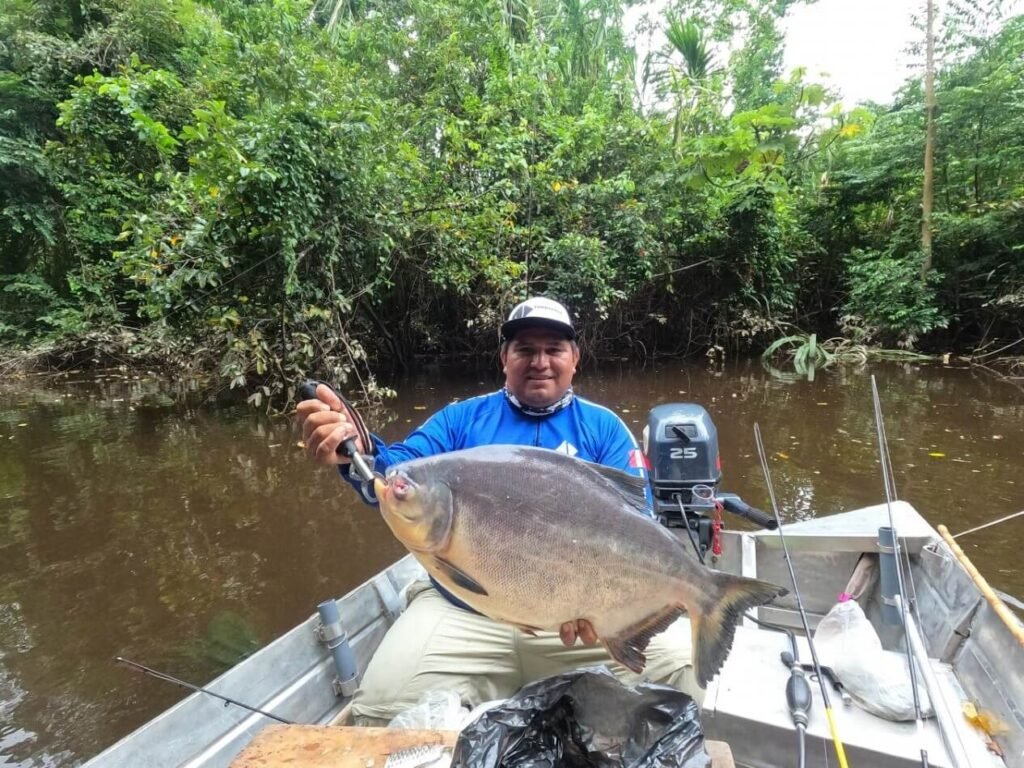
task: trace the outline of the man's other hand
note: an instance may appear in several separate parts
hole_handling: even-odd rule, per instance
[[[584,645],[591,646],[597,644],[598,638],[590,622],[584,619],[563,623],[559,633],[563,644],[567,647],[571,647],[575,644],[577,637]]]
[[[326,465],[335,465],[349,463],[350,459],[336,450],[346,439],[353,438],[358,451],[362,452],[364,448],[358,438],[356,429],[348,417],[343,403],[329,387],[320,383],[316,390],[317,399],[302,400],[296,407],[296,415],[301,427],[307,455],[313,460]]]

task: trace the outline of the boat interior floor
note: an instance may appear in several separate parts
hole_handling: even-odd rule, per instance
[[[737,766],[764,768],[795,764],[797,737],[784,694],[790,671],[781,661],[780,654],[790,648],[790,641],[785,634],[742,625],[737,631],[734,648],[721,673],[710,685],[703,705],[702,722],[706,738],[728,742],[732,748]],[[875,768],[919,768],[921,745],[927,750],[930,766],[937,768],[950,766],[935,718],[926,719],[921,735],[915,722],[894,722],[877,717],[852,703],[844,704],[840,696],[830,690],[830,699],[838,730],[850,764]],[[807,766],[836,766],[837,762],[822,700],[816,682],[812,682],[813,703],[807,730]],[[989,750],[982,735],[964,723],[960,734],[972,768],[1004,768],[1004,762]],[[933,666],[947,702],[958,709],[966,697],[949,665],[933,660]],[[801,659],[811,659],[805,638],[797,638]]]

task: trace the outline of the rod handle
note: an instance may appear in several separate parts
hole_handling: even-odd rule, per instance
[[[370,483],[373,479],[373,473],[357,449],[354,438],[348,438],[337,447],[336,453],[348,457],[357,473],[365,481]],[[336,389],[329,384],[312,380],[305,380],[298,388],[299,397],[303,400],[317,399],[316,391],[318,383],[323,383],[335,393],[343,403],[345,402]]]

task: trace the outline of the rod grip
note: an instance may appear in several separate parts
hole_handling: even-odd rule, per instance
[[[373,477],[373,472],[355,449],[355,441],[350,437],[340,444],[335,452],[352,460],[352,464],[361,478],[369,482]],[[316,400],[316,385],[322,383],[338,396],[341,401],[346,401],[337,390],[329,384],[322,382],[308,380],[299,384],[299,397],[304,400]]]

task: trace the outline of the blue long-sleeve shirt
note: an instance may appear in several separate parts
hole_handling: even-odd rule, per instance
[[[389,466],[404,461],[483,445],[504,444],[526,445],[556,450],[589,461],[617,468],[647,480],[645,461],[635,438],[620,418],[613,411],[576,395],[566,407],[548,415],[532,415],[524,413],[510,402],[502,390],[445,406],[402,441],[388,445],[376,435],[371,435],[375,448],[374,469],[384,474]],[[348,463],[339,466],[342,476],[358,490],[362,485],[360,477],[350,475]],[[435,582],[437,589],[457,606],[469,608]],[[653,504],[648,487],[648,505]]]

